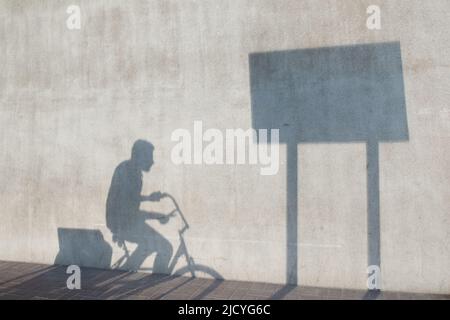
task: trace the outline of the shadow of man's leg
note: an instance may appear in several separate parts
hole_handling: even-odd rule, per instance
[[[159,233],[148,226],[152,233],[151,237],[151,241],[153,241],[153,246],[155,247],[156,255],[153,268],[153,273],[170,274],[172,270],[169,270],[169,265],[171,258],[173,254],[173,248],[170,242]]]
[[[127,260],[122,268],[129,270],[138,271],[147,257],[151,255],[154,251],[156,255],[153,267],[153,273],[170,274],[169,265],[173,252],[172,246],[168,240],[155,230],[146,224],[145,223],[133,232],[133,236],[128,236],[125,240],[137,243],[137,247]]]

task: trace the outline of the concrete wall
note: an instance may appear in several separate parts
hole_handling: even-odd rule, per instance
[[[106,199],[115,168],[130,156],[132,144],[139,139],[151,141],[155,147],[155,165],[143,178],[143,194],[160,190],[174,195],[191,227],[185,233],[186,244],[196,263],[208,266],[227,279],[285,283],[294,246],[298,283],[302,285],[352,288],[366,288],[369,249],[368,219],[371,203],[368,198],[366,143],[359,141],[320,143],[299,143],[296,164],[298,175],[294,210],[287,205],[288,169],[286,144],[280,144],[280,169],[278,175],[262,176],[255,165],[175,165],[171,160],[171,132],[180,128],[192,129],[195,120],[202,120],[205,128],[252,128],[252,111],[249,54],[254,53],[379,43],[400,43],[408,138],[398,142],[388,141],[379,143],[379,223],[382,288],[386,290],[450,293],[450,105],[450,43],[448,39],[450,3],[446,0],[420,1],[284,0],[270,1],[162,1],[10,1],[0,0],[0,194],[1,200],[0,259],[52,263],[62,251],[70,261],[94,239],[112,248],[111,265],[123,254],[105,224]],[[173,219],[168,223],[148,222],[177,249],[180,220]],[[366,9],[371,3],[381,6],[382,30],[375,31],[366,29]],[[81,7],[81,30],[66,29],[67,7],[75,3]],[[74,246],[57,235],[64,228],[93,232]],[[144,204],[147,210],[168,212],[173,208],[170,199],[164,199],[159,203]],[[296,244],[286,249],[288,233],[293,227],[297,232]],[[298,224],[287,226],[287,216],[295,210]],[[141,267],[152,267],[154,255],[150,255]],[[103,266],[93,258],[82,263]]]

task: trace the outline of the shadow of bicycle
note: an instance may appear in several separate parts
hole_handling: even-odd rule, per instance
[[[223,277],[215,270],[207,266],[197,264],[189,252],[183,235],[190,227],[181,209],[174,197],[167,193],[156,192],[148,196],[142,195],[142,172],[149,172],[154,163],[153,155],[154,147],[150,142],[139,140],[133,144],[130,159],[121,162],[116,168],[113,175],[106,202],[106,224],[113,236],[113,240],[123,251],[123,255],[112,263],[112,247],[104,238],[100,230],[73,229],[63,228],[58,228],[59,252],[55,260],[55,264],[66,265],[73,265],[100,268],[114,269],[126,271],[142,271],[154,274],[183,276],[193,278],[210,278],[217,279],[204,292],[212,290],[218,285]],[[158,231],[146,222],[151,219],[158,220],[163,224],[177,216],[181,221],[181,226],[178,231],[179,243],[177,250],[173,250],[172,244]],[[165,214],[141,210],[141,203],[145,201],[158,201],[165,197],[172,201],[173,209],[169,214]],[[149,286],[149,280],[135,280],[133,292],[143,290]],[[155,259],[151,268],[144,267],[144,261],[154,253]],[[135,250],[129,250],[128,244],[135,246]],[[162,276],[160,281],[165,281],[166,277]],[[129,279],[124,285],[129,286]],[[202,298],[201,294],[196,298]]]

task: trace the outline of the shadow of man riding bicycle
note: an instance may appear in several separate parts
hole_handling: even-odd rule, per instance
[[[157,295],[156,300],[197,277],[206,277],[216,279],[197,294],[196,299],[200,299],[216,288],[221,282],[223,278],[220,273],[209,267],[195,262],[188,250],[184,234],[190,227],[175,198],[169,193],[154,192],[148,196],[141,195],[143,183],[143,172],[148,172],[154,163],[153,156],[154,146],[149,142],[142,140],[138,140],[133,145],[130,159],[122,162],[116,168],[113,175],[106,202],[106,225],[113,235],[113,241],[123,249],[125,254],[111,265],[113,251],[109,243],[105,241],[100,230],[63,228],[58,228],[59,251],[55,259],[55,264],[66,265],[76,264],[82,266],[87,266],[120,269],[128,271],[149,271],[153,274],[157,273],[168,275],[186,276],[190,278],[174,288]],[[104,296],[114,297],[120,299],[134,294],[165,281],[170,280],[171,276],[156,277],[152,275],[131,280],[126,272],[114,281],[114,288],[110,287],[110,283],[103,278],[89,278],[89,285],[105,291]],[[170,242],[146,222],[149,219],[156,219],[163,224],[167,223],[171,217],[176,217],[180,223],[178,230],[178,244],[175,253]],[[166,197],[174,207],[169,214],[165,214],[141,210],[141,203],[145,201],[158,201]],[[153,268],[142,267],[145,260],[152,254],[156,254]],[[135,250],[130,254],[127,247],[128,242],[138,244]]]
[[[171,215],[140,210],[141,202],[148,201],[158,201],[166,195],[160,192],[155,192],[148,196],[141,195],[142,189],[142,172],[149,172],[154,162],[153,155],[154,147],[151,143],[143,140],[137,140],[132,147],[131,158],[119,164],[115,170],[109,190],[106,205],[106,218],[107,226],[113,234],[113,241],[115,242],[126,251],[127,258],[124,264],[120,268],[126,270],[139,270],[145,259],[155,252],[156,254],[153,269],[153,273],[157,273],[170,274],[169,265],[173,252],[173,248],[169,241],[153,228],[145,222],[149,219],[157,219],[163,224],[167,223]],[[130,256],[125,242],[137,243],[137,247]]]

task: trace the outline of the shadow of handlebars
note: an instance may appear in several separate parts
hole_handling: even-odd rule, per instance
[[[178,204],[176,200],[171,194],[167,193],[162,193],[162,198],[170,198],[175,208],[170,214],[172,214],[176,212],[178,212],[184,224],[184,227],[178,232],[182,233],[188,229],[190,227],[185,217]]]

